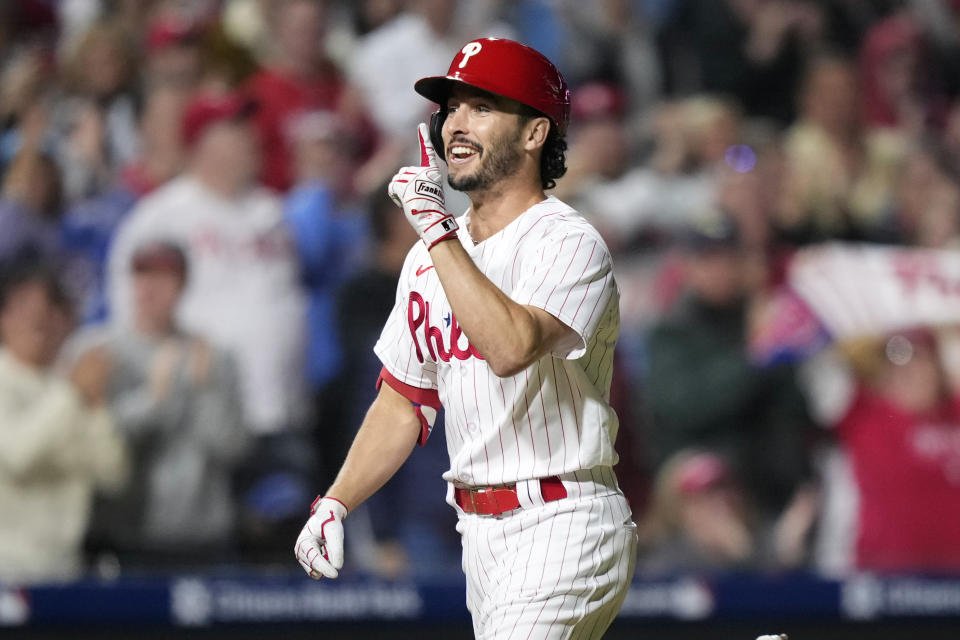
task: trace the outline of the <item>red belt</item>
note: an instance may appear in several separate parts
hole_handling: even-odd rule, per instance
[[[497,515],[520,508],[520,504],[515,484],[508,485],[468,488],[454,487],[454,499],[457,505],[466,513],[485,515]],[[539,479],[542,497],[545,502],[551,502],[567,497],[567,492],[560,479],[556,476]]]

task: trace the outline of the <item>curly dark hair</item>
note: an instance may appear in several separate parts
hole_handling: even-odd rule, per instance
[[[553,189],[556,185],[556,180],[560,178],[566,173],[567,169],[565,162],[565,152],[568,146],[565,138],[559,135],[555,124],[551,123],[551,128],[543,148],[540,163],[541,184],[544,190]]]
[[[540,169],[541,185],[544,190],[553,189],[556,185],[556,180],[560,178],[566,173],[567,169],[565,162],[565,152],[567,148],[567,142],[559,133],[556,123],[551,119],[549,132],[543,147],[540,162]],[[525,124],[534,118],[549,117],[545,114],[526,105],[521,105],[521,124]]]

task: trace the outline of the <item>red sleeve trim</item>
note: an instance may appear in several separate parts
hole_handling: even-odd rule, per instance
[[[420,406],[415,406],[415,412],[420,422],[421,428],[417,441],[417,445],[421,447],[425,445],[432,431],[432,425],[423,414]]]
[[[437,410],[441,409],[441,405],[438,392],[433,389],[425,389],[406,384],[395,377],[384,367],[381,372],[375,387],[379,390],[383,382],[386,382],[390,387],[415,404],[425,405]]]

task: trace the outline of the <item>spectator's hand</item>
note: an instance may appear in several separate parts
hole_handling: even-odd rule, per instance
[[[20,128],[22,139],[22,150],[38,151],[42,149],[43,142],[48,128],[49,116],[48,110],[45,104],[40,101],[36,101],[25,108],[20,121]]]
[[[751,60],[758,63],[764,64],[775,58],[780,52],[788,34],[794,27],[798,18],[798,13],[793,10],[792,4],[786,0],[774,0],[759,6],[748,19],[750,28],[749,35],[746,41],[746,53]]]
[[[675,175],[681,172],[690,158],[689,137],[687,131],[689,127],[685,122],[684,110],[680,102],[664,102],[656,106],[651,132],[654,139],[655,150],[649,164],[655,171],[664,175]]]
[[[0,118],[22,117],[24,112],[33,101],[39,96],[44,79],[43,60],[37,51],[17,56],[7,64],[0,82]]]
[[[806,551],[806,541],[817,516],[820,503],[818,492],[812,487],[802,487],[796,493],[788,506],[778,519],[774,529],[774,548],[778,563],[784,567],[794,567],[802,564]]]
[[[311,509],[311,515],[301,532],[296,543],[295,552],[298,561],[311,578],[318,579],[324,577],[337,578],[344,559],[344,534],[342,520],[347,516],[347,507],[334,497],[318,497]]]
[[[206,386],[209,380],[212,364],[212,351],[209,345],[201,340],[194,340],[191,346],[189,355],[190,361],[189,371],[191,383],[199,387]]]
[[[113,364],[111,357],[105,348],[97,347],[86,352],[79,357],[70,374],[70,381],[85,403],[92,407],[102,406],[106,400],[106,388]]]
[[[683,507],[684,513],[682,517],[687,529],[687,533],[697,546],[709,556],[728,564],[736,564],[748,560],[754,552],[753,536],[744,518],[732,505],[730,495],[715,490],[711,490],[687,499]]]
[[[419,142],[421,154],[421,165],[417,167],[404,167],[394,176],[389,185],[388,192],[396,204],[402,208],[408,220],[429,249],[441,241],[456,238],[458,224],[453,216],[449,215],[445,209],[442,177],[437,157],[430,139],[427,124],[420,123],[418,130]]]
[[[156,399],[160,400],[166,397],[172,385],[174,374],[182,355],[181,349],[176,343],[171,341],[161,346],[154,355],[151,365],[148,383],[152,394]]]
[[[70,147],[78,157],[88,164],[94,167],[103,166],[106,162],[106,155],[104,142],[106,126],[103,115],[97,107],[91,103],[82,107],[68,141]]]

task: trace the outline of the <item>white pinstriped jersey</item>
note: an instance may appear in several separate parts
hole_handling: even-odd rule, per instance
[[[408,254],[400,278],[395,305],[374,349],[385,368],[384,378],[421,391],[404,394],[428,405],[424,398],[438,398],[445,409],[445,424],[451,467],[443,479],[476,486],[504,484],[616,464],[617,456],[613,446],[619,422],[608,401],[614,348],[619,328],[619,298],[609,251],[597,231],[575,210],[552,196],[530,208],[495,235],[474,246],[467,230],[467,216],[460,219],[459,239],[480,270],[515,302],[544,309],[573,329],[581,340],[544,357],[513,377],[496,376],[458,326],[425,246],[418,241]]]

